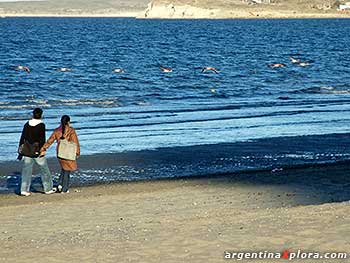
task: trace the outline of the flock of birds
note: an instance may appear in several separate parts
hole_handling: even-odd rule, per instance
[[[209,72],[213,72],[217,74],[220,72],[214,67],[205,66],[207,67],[203,67],[201,71],[202,73]],[[24,71],[28,73],[32,72],[31,71],[29,67],[21,65],[17,66],[14,68],[19,71]],[[161,72],[165,73],[169,73],[173,71],[172,68],[169,67],[159,66]],[[63,72],[71,72],[72,70],[71,68],[63,67],[59,67],[61,68],[56,68],[56,71]],[[122,68],[116,68],[111,72],[116,73],[123,73],[126,71]]]
[[[291,57],[289,58],[292,64],[302,67],[306,67],[310,65],[311,65],[312,61],[301,61],[300,59]],[[273,69],[276,68],[282,68],[287,66],[286,64],[282,63],[272,63],[274,64],[269,64],[268,66]]]
[[[311,65],[312,61],[303,61],[297,58],[289,57],[291,58],[289,58],[292,64],[302,67],[305,67]],[[203,73],[208,72],[212,72],[216,74],[219,74],[218,68],[207,66],[201,68],[201,72]],[[273,69],[286,67],[287,65],[283,63],[273,63],[268,65],[269,68]],[[28,73],[32,72],[31,71],[29,67],[21,65],[18,66],[14,68],[19,71],[24,71]],[[161,72],[165,73],[169,73],[173,72],[173,68],[163,66],[159,66]],[[57,71],[62,72],[71,72],[72,70],[71,68],[63,67],[59,67],[61,68],[56,68]],[[116,73],[123,73],[126,71],[122,68],[116,68],[111,72]]]
[[[293,64],[301,67],[305,67],[311,65],[312,61],[303,61],[299,58],[289,57],[291,63]],[[216,74],[219,74],[218,68],[207,66],[201,68],[201,73],[212,72]],[[272,69],[282,68],[287,66],[286,64],[282,63],[271,63],[273,64],[268,64],[268,67]],[[172,68],[159,65],[159,68],[161,72],[165,73],[169,73],[174,72]],[[28,73],[32,72],[31,71],[29,67],[21,65],[18,66],[14,68],[19,71],[24,71]],[[61,72],[71,72],[72,70],[71,68],[65,67],[59,67],[61,68],[57,68],[54,70]],[[116,73],[123,73],[126,71],[122,68],[116,68],[111,72]],[[216,93],[216,90],[217,89],[214,88],[210,89],[211,94],[212,93]],[[281,97],[278,99],[289,99],[287,98]]]

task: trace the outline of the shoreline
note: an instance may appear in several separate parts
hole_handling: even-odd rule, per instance
[[[125,181],[152,181],[160,179],[180,179],[196,177],[206,177],[214,175],[267,172],[277,172],[296,169],[307,169],[311,167],[336,166],[346,164],[350,158],[350,153],[345,146],[350,144],[350,137],[348,133],[342,134],[314,135],[293,137],[282,137],[254,140],[244,142],[162,148],[152,150],[112,153],[104,153],[81,156],[78,160],[79,170],[72,174],[71,182],[73,186],[84,186]],[[17,161],[0,162],[0,193],[15,192],[19,189],[21,169],[22,164]],[[60,169],[56,157],[47,156],[50,169],[55,179],[59,176]],[[39,171],[35,167],[34,172],[35,177],[33,186],[35,190],[40,191]]]

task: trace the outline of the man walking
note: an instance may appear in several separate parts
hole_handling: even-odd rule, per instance
[[[54,193],[52,177],[45,157],[40,155],[39,151],[46,141],[45,129],[45,125],[42,121],[42,117],[43,111],[39,108],[35,108],[33,111],[33,118],[27,122],[24,126],[21,136],[19,146],[23,145],[26,143],[29,145],[34,146],[38,149],[35,154],[28,156],[19,155],[18,158],[20,161],[23,157],[22,179],[21,184],[21,190],[20,194],[23,196],[31,196],[30,187],[32,179],[32,173],[34,162],[38,165],[40,169],[42,182],[45,194],[50,194]]]

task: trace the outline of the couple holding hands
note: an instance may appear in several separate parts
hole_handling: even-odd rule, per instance
[[[55,129],[47,141],[46,140],[46,130],[45,125],[42,120],[43,110],[39,108],[33,110],[33,117],[24,125],[19,144],[19,154],[18,159],[23,161],[21,186],[20,193],[23,196],[31,196],[30,188],[32,177],[33,164],[36,163],[40,168],[43,187],[45,194],[51,194],[56,192],[69,193],[70,172],[77,170],[77,164],[76,159],[80,154],[80,147],[78,137],[74,128],[70,126],[70,118],[67,114],[62,116],[60,126]],[[58,160],[61,167],[61,173],[59,177],[57,189],[53,187],[53,183],[52,176],[48,167],[47,161],[45,157],[45,151],[56,141],[57,143],[57,148]],[[75,146],[73,149],[74,151],[74,158],[65,159],[60,157],[60,144],[66,144],[67,142]]]

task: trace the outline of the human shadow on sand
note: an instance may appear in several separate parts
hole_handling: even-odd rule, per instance
[[[282,169],[274,172],[268,171],[252,172],[218,175],[214,175],[207,177],[211,185],[225,189],[230,188],[234,191],[236,190],[241,191],[242,188],[246,189],[251,198],[251,201],[261,205],[282,207],[306,205],[317,205],[327,203],[350,201],[350,182],[349,178],[350,170],[350,163],[346,162],[338,164],[321,165],[297,168],[293,169]]]

